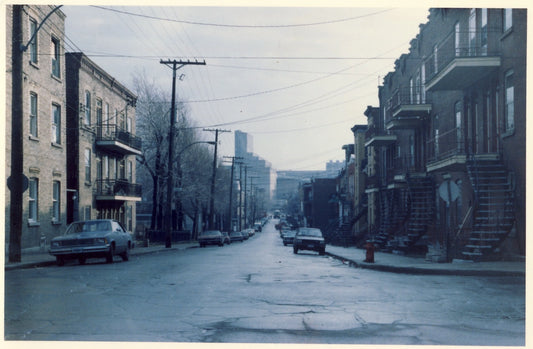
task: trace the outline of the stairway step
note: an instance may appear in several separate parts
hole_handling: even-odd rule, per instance
[[[482,256],[482,253],[480,252],[471,252],[463,251],[462,253],[463,255],[472,256]]]
[[[494,247],[490,245],[467,245],[464,247],[474,249],[490,249]]]

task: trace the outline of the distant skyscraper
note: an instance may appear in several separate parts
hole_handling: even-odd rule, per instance
[[[253,153],[253,140],[252,136],[247,133],[238,130],[236,131],[235,132],[235,156],[237,157],[241,157],[245,158],[247,155],[247,153]]]
[[[268,200],[272,200],[273,198],[277,180],[276,171],[272,169],[271,163],[253,153],[253,137],[247,133],[237,130],[235,133],[235,156],[241,158],[239,160],[249,167],[249,174],[256,177],[253,181],[254,185],[261,189],[263,189]]]

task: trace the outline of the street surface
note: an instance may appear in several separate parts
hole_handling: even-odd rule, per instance
[[[7,271],[5,275],[5,339],[41,341],[124,341],[147,342],[308,343],[354,344],[525,346],[525,281],[518,277],[477,277],[406,275],[352,268],[333,258],[306,251],[293,254],[292,246],[284,246],[271,221],[261,232],[242,243],[238,242],[222,247],[214,246],[131,257],[128,263],[116,258],[114,264],[106,264],[104,259],[88,260],[86,265],[79,265],[74,261],[63,266]]]

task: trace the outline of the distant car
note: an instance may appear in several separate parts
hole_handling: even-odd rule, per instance
[[[73,222],[67,228],[64,235],[53,238],[50,243],[49,253],[56,257],[57,264],[62,267],[67,259],[78,259],[80,264],[85,264],[87,258],[105,258],[107,263],[112,263],[115,255],[121,256],[124,261],[128,261],[130,249],[133,247],[132,235],[124,229],[120,222],[108,219],[100,219],[98,220],[92,220]]]
[[[229,234],[226,232],[222,232],[223,237],[224,239],[224,243],[227,244],[231,244],[231,240]]]
[[[244,238],[241,232],[231,232],[229,235],[232,242],[237,241],[243,242],[244,240]]]
[[[262,230],[262,223],[260,222],[255,222],[254,224],[254,228],[255,232],[261,232]]]
[[[299,228],[294,238],[293,247],[293,251],[296,255],[299,250],[309,250],[318,252],[321,256],[325,254],[325,241],[322,234],[321,230],[317,228]]]
[[[244,240],[248,240],[248,239],[250,236],[248,230],[249,229],[245,229],[241,231],[242,237],[243,235]]]
[[[283,243],[286,247],[289,244],[293,244],[295,235],[296,235],[296,231],[291,230],[289,231],[285,231],[283,234]]]
[[[222,233],[220,231],[216,230],[208,230],[200,233],[198,237],[198,240],[200,247],[204,247],[207,245],[214,245],[223,246],[224,244],[224,237]]]

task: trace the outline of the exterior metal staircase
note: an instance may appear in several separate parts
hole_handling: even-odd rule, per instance
[[[433,179],[428,176],[419,177],[407,176],[406,179],[408,186],[410,201],[410,205],[409,216],[407,224],[407,240],[404,242],[407,247],[413,247],[420,238],[425,235],[428,227],[433,221],[434,217],[435,197],[435,192]]]
[[[409,206],[408,197],[404,188],[397,188],[380,191],[380,225],[379,230],[373,240],[381,249],[387,249],[391,247],[389,243],[392,237],[402,228],[408,213]]]
[[[515,222],[514,203],[514,190],[512,181],[510,179],[509,172],[505,167],[501,160],[488,160],[471,157],[467,162],[467,167],[468,173],[474,192],[475,202],[472,229],[468,241],[464,247],[462,253],[465,258],[474,260],[487,259],[509,234]]]

